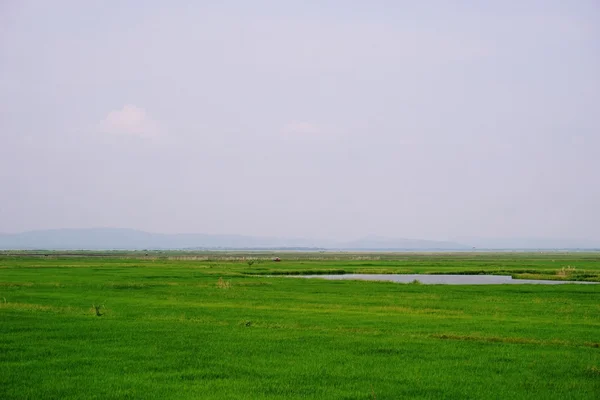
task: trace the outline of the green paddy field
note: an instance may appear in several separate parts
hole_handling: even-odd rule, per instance
[[[423,254],[277,253],[282,262],[271,262],[271,253],[113,253],[102,254],[14,253],[0,255],[0,399],[528,399],[600,399],[600,285],[508,285],[452,286],[290,278],[284,274],[347,273],[408,273],[507,274],[517,278],[600,281],[600,253],[437,253]]]

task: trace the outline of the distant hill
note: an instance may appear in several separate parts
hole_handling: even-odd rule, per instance
[[[513,249],[515,250],[522,249],[535,250],[552,249],[556,250],[565,249],[600,249],[600,241],[596,240],[564,238],[546,238],[524,237],[522,238],[462,238],[459,240],[469,243],[477,249]]]
[[[215,248],[289,247],[287,246],[300,247],[312,246],[311,242],[295,239],[261,238],[239,235],[180,234],[169,234],[151,233],[130,229],[96,228],[92,229],[64,229],[33,231],[16,234],[0,234],[0,249],[51,249],[66,250],[85,249],[94,250],[157,249]]]
[[[329,241],[287,238],[261,237],[238,235],[180,234],[167,234],[151,233],[129,229],[96,228],[92,229],[64,229],[33,231],[15,234],[0,234],[0,249],[30,250],[35,249],[60,250],[127,250],[156,249],[306,249],[373,250],[455,250],[467,249],[471,247],[457,243],[409,239],[391,239],[371,236],[355,241],[338,243]]]
[[[338,244],[341,249],[374,250],[394,250],[398,249],[405,250],[466,250],[472,247],[458,243],[446,241],[439,241],[412,239],[394,239],[376,236],[368,236],[358,240]]]
[[[0,249],[31,250],[120,250],[167,249],[227,249],[318,250],[322,249],[333,250],[414,251],[433,251],[470,250],[474,248],[478,250],[498,250],[502,249],[521,250],[600,249],[600,242],[589,240],[519,238],[502,239],[462,238],[458,241],[439,241],[412,239],[397,239],[375,236],[369,236],[356,240],[344,242],[294,238],[260,237],[236,235],[186,234],[169,234],[151,233],[130,229],[96,228],[92,229],[62,229],[33,231],[15,234],[0,234]]]

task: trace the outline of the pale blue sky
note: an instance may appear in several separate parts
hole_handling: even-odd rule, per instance
[[[600,240],[600,4],[596,1],[443,1],[421,2],[383,1],[132,1],[124,2],[3,0],[0,9],[0,232],[69,227],[126,227],[158,232],[199,232],[348,239],[369,234],[442,240],[464,237],[572,237]]]

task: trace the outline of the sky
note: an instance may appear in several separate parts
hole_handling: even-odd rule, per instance
[[[122,227],[162,233],[202,233],[319,238],[346,240],[368,235],[443,240],[471,237],[527,237],[600,239],[600,4],[596,0],[554,1],[550,0],[456,1],[345,0],[295,1],[158,1],[0,0],[0,233],[59,228]]]

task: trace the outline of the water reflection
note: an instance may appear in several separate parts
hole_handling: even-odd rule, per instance
[[[510,276],[488,275],[439,275],[417,274],[406,275],[394,274],[339,274],[335,275],[296,275],[292,277],[307,278],[318,278],[332,280],[356,280],[379,281],[388,281],[400,283],[410,283],[417,281],[423,284],[467,285],[515,284],[546,284],[550,285],[563,284],[596,284],[599,282],[568,281],[546,280],[524,279],[514,279]]]

